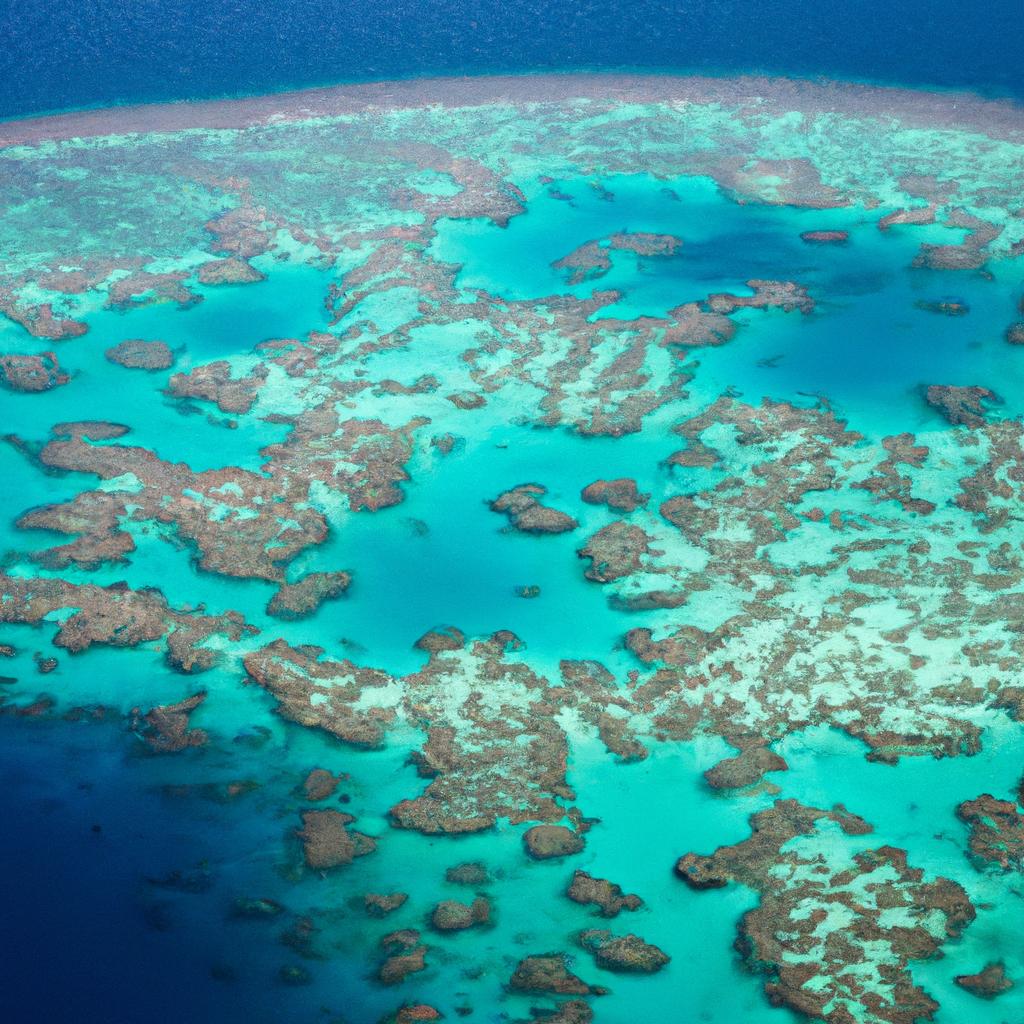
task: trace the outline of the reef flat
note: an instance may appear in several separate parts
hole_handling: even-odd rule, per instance
[[[221,102],[112,109],[0,124],[0,405],[3,411],[0,607],[0,808],[24,823],[3,875],[15,909],[3,952],[10,998],[47,1006],[33,958],[54,917],[71,914],[92,942],[55,957],[97,1020],[116,990],[168,1015],[188,989],[190,1020],[660,1022],[998,1023],[1024,1015],[1024,790],[1024,514],[1024,109],[969,96],[784,80],[562,75],[388,83]]]

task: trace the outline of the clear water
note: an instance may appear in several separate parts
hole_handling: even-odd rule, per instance
[[[0,812],[9,825],[1,851],[5,920],[0,932],[1,997],[11,1021],[378,1021],[408,998],[473,1021],[518,1021],[558,1000],[509,992],[505,984],[523,955],[568,950],[579,975],[612,991],[591,1001],[597,1021],[796,1022],[794,1011],[769,1005],[761,978],[733,950],[738,920],[760,897],[744,884],[695,893],[672,873],[676,858],[744,840],[750,816],[784,797],[825,809],[841,803],[874,825],[870,836],[821,831],[829,863],[891,843],[930,879],[947,876],[965,889],[979,916],[939,957],[911,964],[912,979],[940,1003],[936,1022],[1011,1021],[1024,1015],[1020,875],[975,867],[956,805],[986,792],[1008,800],[1020,778],[1020,724],[984,704],[945,707],[981,728],[981,749],[971,757],[902,757],[894,767],[865,760],[866,745],[834,723],[792,727],[773,746],[790,768],[740,792],[714,792],[701,774],[733,752],[719,723],[669,741],[637,710],[649,757],[631,765],[611,757],[590,726],[563,710],[574,802],[593,823],[580,856],[538,863],[523,855],[520,823],[469,836],[424,835],[391,827],[387,810],[424,788],[409,757],[425,739],[416,722],[403,720],[380,751],[360,751],[275,715],[273,698],[243,681],[242,656],[278,638],[406,677],[427,661],[414,642],[430,629],[455,625],[471,638],[511,629],[524,644],[517,657],[554,681],[561,662],[594,659],[609,667],[623,692],[628,672],[650,673],[622,642],[629,630],[646,626],[659,638],[684,624],[712,630],[756,600],[722,576],[680,610],[626,611],[610,589],[585,579],[578,548],[618,515],[579,496],[592,480],[632,477],[651,502],[628,519],[650,531],[664,565],[703,565],[658,510],[663,501],[736,477],[751,483],[760,454],[722,432],[723,463],[707,470],[669,463],[686,444],[673,429],[727,394],[756,406],[765,397],[809,410],[820,396],[863,437],[848,458],[881,462],[881,439],[909,431],[933,453],[923,469],[903,471],[940,507],[932,521],[842,484],[843,513],[857,522],[855,539],[907,544],[922,538],[956,558],[958,542],[1020,549],[1016,512],[993,536],[954,504],[959,482],[987,453],[922,397],[927,384],[981,385],[999,393],[992,422],[1024,416],[1023,352],[1002,337],[1020,299],[1022,271],[1006,250],[1023,231],[995,201],[981,211],[1005,217],[1005,232],[986,274],[911,268],[921,243],[959,243],[964,231],[939,225],[878,231],[878,219],[910,198],[890,190],[883,205],[822,210],[734,201],[711,177],[597,169],[548,142],[552,176],[536,168],[544,155],[495,145],[492,157],[524,197],[524,210],[503,228],[485,216],[440,218],[417,260],[452,265],[456,303],[485,293],[492,308],[531,307],[556,294],[584,299],[600,288],[622,293],[591,320],[655,317],[718,292],[748,296],[751,278],[799,281],[816,301],[813,313],[740,310],[731,341],[687,353],[685,392],[642,419],[642,430],[619,437],[585,437],[568,422],[539,426],[536,389],[511,381],[477,410],[457,409],[445,395],[476,388],[463,355],[484,328],[474,318],[419,324],[421,292],[380,277],[349,316],[332,323],[328,291],[373,248],[341,247],[335,259],[256,257],[265,281],[242,286],[194,287],[201,303],[111,311],[95,293],[68,303],[90,330],[67,343],[32,338],[11,320],[0,322],[0,348],[11,353],[57,350],[71,382],[42,394],[0,391],[4,428],[35,450],[62,420],[113,420],[131,428],[124,441],[198,472],[234,467],[259,474],[292,427],[266,418],[310,408],[322,395],[276,369],[250,412],[235,416],[166,394],[169,375],[225,358],[238,374],[257,364],[259,342],[329,330],[344,346],[413,324],[400,345],[320,366],[316,385],[439,376],[435,393],[400,396],[358,391],[344,414],[398,425],[426,415],[406,463],[401,503],[374,513],[310,493],[329,526],[327,540],[298,554],[287,574],[348,569],[354,582],[345,596],[292,623],[266,613],[274,582],[207,573],[167,523],[129,522],[136,548],[124,562],[54,570],[31,558],[68,538],[14,525],[24,511],[96,489],[94,474],[45,471],[15,444],[0,445],[0,543],[10,575],[159,589],[171,605],[239,612],[260,634],[226,642],[224,663],[193,680],[168,668],[159,643],[58,655],[56,671],[39,676],[32,655],[51,652],[59,614],[36,625],[5,622],[0,640],[18,651],[0,663],[5,708],[25,708],[40,692],[53,696],[53,711],[38,717],[0,714]],[[172,159],[238,160],[262,196],[342,230],[418,219],[387,205],[410,171],[375,155],[372,124],[369,149],[318,154],[300,125],[279,135],[211,132],[125,142],[125,163],[145,162],[150,144]],[[652,977],[601,971],[572,941],[579,929],[605,925],[562,895],[575,867],[642,895],[646,906],[607,925],[639,934],[671,956],[670,966]],[[376,853],[335,871],[299,871],[300,782],[314,765],[347,774],[337,806],[380,842]],[[793,569],[792,604],[818,612],[852,586],[845,571],[817,574],[840,542],[806,518],[764,557]],[[572,286],[552,263],[581,244],[622,231],[670,233],[684,240],[678,255],[650,258],[615,250],[607,275]],[[155,757],[130,730],[128,712],[182,699],[202,687],[209,695],[190,723],[209,732],[207,745]],[[445,868],[471,859],[488,864],[491,927],[438,936],[424,922],[438,900],[468,895],[444,879]],[[515,532],[487,503],[505,489],[532,480],[547,486],[544,501],[576,518],[578,529],[549,537]],[[429,968],[392,990],[374,981],[380,936],[403,926],[421,929]],[[485,160],[486,132],[509,120],[528,138],[541,115],[498,105],[495,112],[460,111],[445,130]],[[914,639],[936,667],[927,682],[989,681],[958,641],[924,631]],[[177,357],[172,370],[148,372],[111,365],[105,349],[131,337],[165,340]],[[1016,987],[988,1003],[952,982],[1000,959]],[[881,634],[907,612],[899,584],[878,599],[850,629]],[[72,142],[61,154],[61,174],[101,175],[115,155]],[[964,613],[963,640],[1002,642],[1020,632],[1011,610],[980,624]],[[279,940],[297,914],[316,921],[318,958],[303,960]],[[275,921],[231,920],[233,899],[272,897],[288,909]],[[80,202],[56,189],[44,151],[25,162],[62,216]],[[362,913],[363,892],[407,891],[407,904],[382,922]],[[873,665],[844,664],[854,700],[863,675],[902,668],[887,648]],[[19,265],[58,257],[32,254],[37,239],[21,206]],[[151,881],[198,869],[207,885],[193,893]],[[968,304],[970,315],[949,318],[916,306],[949,297]],[[762,639],[754,628],[736,644],[740,680]],[[105,722],[62,720],[70,709],[101,704],[111,709]],[[846,230],[845,246],[806,245],[801,232]],[[123,188],[131,211],[153,201],[136,176]],[[322,172],[315,184],[278,172],[302,159]],[[260,784],[232,801],[210,798],[236,779]],[[278,971],[296,964],[310,972],[307,985],[284,985]],[[450,430],[461,442],[443,457],[427,438]],[[334,195],[335,158],[352,171],[344,196]],[[927,612],[945,592],[938,581],[918,597]],[[763,708],[750,695],[736,732]],[[1008,684],[1018,662],[1009,660],[992,685]],[[161,228],[162,259],[180,240]],[[991,165],[963,157],[983,183]],[[821,498],[815,491],[794,505],[802,514]],[[181,259],[196,227],[182,227]]]

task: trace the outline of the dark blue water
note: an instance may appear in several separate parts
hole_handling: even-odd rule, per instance
[[[135,766],[143,771],[125,772],[125,736],[122,728],[91,723],[78,726],[1,717],[0,722],[0,812],[6,825],[0,851],[0,875],[3,879],[4,922],[0,932],[0,1019],[13,1024],[137,1024],[175,1020],[227,1020],[231,1012],[256,1012],[246,991],[213,980],[208,967],[230,955],[238,936],[219,918],[217,928],[182,930],[174,893],[147,886],[139,874],[164,875],[169,868],[209,855],[198,829],[183,829],[153,784],[154,763]]]
[[[486,0],[261,0],[0,0],[0,117],[72,107],[254,93],[341,81],[446,73],[598,68],[624,68],[719,72],[761,71],[796,75],[842,77],[946,87],[968,87],[986,93],[1024,96],[1020,0],[829,0],[573,0],[569,2]]]

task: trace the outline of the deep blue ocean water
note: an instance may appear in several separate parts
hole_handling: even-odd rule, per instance
[[[0,118],[71,107],[255,93],[351,80],[444,74],[625,68],[723,73],[760,71],[799,76],[829,76],[944,87],[968,87],[981,92],[1024,96],[1020,0],[804,0],[585,0],[557,3],[492,0],[262,0],[1,0]]]

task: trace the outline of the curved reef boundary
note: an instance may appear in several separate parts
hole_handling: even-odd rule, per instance
[[[117,106],[0,122],[0,148],[88,137],[145,132],[174,132],[192,129],[234,129],[315,118],[363,114],[377,110],[415,109],[430,106],[465,107],[506,102],[512,105],[583,100],[620,105],[624,103],[675,103],[751,105],[751,113],[806,112],[870,117],[891,116],[909,125],[978,129],[993,137],[1017,138],[1024,133],[1024,106],[1012,101],[986,99],[973,93],[871,85],[862,83],[760,76],[715,77],[600,73],[444,77],[350,84],[230,99]]]

